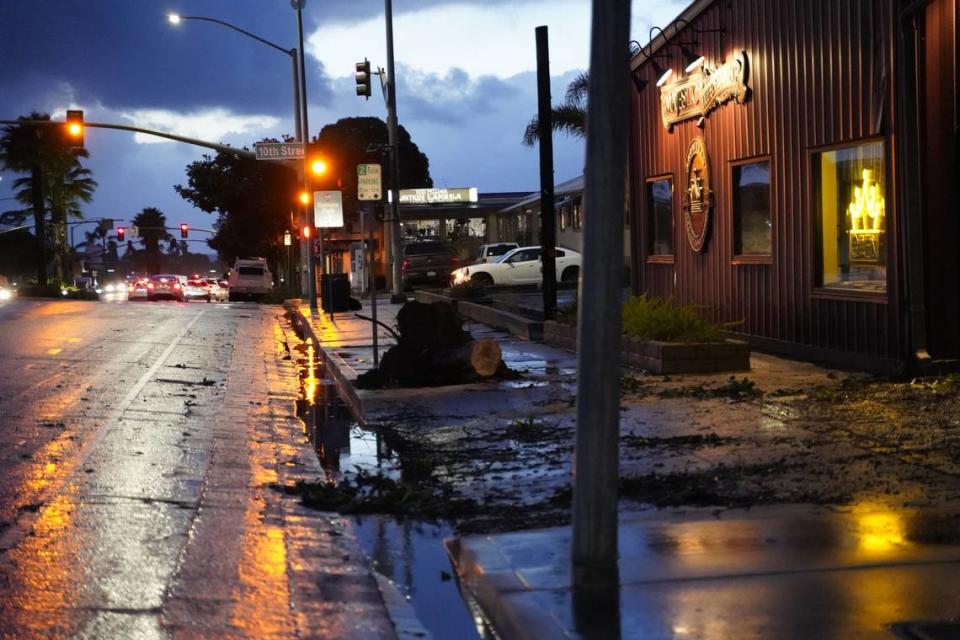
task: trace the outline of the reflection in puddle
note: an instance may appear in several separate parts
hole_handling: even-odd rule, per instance
[[[437,638],[494,638],[484,630],[478,635],[478,623],[470,613],[452,576],[453,571],[442,543],[444,538],[454,535],[450,525],[399,520],[386,516],[355,517],[356,529],[360,542],[380,573],[393,581],[410,602],[423,625]],[[294,348],[302,357],[297,360],[301,383],[301,399],[297,401],[297,412],[321,462],[328,483],[337,484],[356,474],[381,475],[397,481],[402,477],[398,455],[390,449],[379,432],[362,428],[354,421],[346,404],[338,397],[336,388],[315,357],[312,344]]]
[[[400,521],[384,516],[354,517],[355,530],[365,551],[373,560],[376,570],[393,582],[414,608],[419,619],[435,638],[463,638],[495,638],[484,626],[481,618],[476,618],[471,614],[458,589],[448,557],[442,543],[444,539],[455,534],[448,524]]]

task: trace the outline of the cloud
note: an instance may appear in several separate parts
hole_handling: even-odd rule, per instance
[[[493,76],[505,78],[536,67],[534,28],[547,23],[552,44],[551,72],[558,73],[585,66],[589,39],[589,3],[582,0],[542,0],[516,5],[462,4],[453,2],[393,16],[396,64],[443,76],[455,67],[472,76]],[[332,75],[352,73],[354,63],[367,57],[377,66],[386,66],[384,16],[379,14],[351,24],[323,24],[309,36],[306,51],[323,62]]]
[[[120,112],[120,115],[137,126],[213,142],[221,141],[231,135],[244,135],[248,140],[261,134],[265,134],[280,124],[280,119],[267,115],[238,115],[224,108],[211,108],[185,113],[159,109],[140,109]],[[134,135],[134,141],[143,144],[171,142],[162,138],[138,133]]]

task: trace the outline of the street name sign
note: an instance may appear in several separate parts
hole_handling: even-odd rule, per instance
[[[313,193],[314,197],[314,217],[315,227],[320,228],[336,228],[343,227],[343,219],[342,194],[340,190],[334,191],[316,191]]]
[[[304,155],[304,147],[302,143],[294,142],[286,142],[282,143],[255,143],[256,160],[280,160],[303,159]]]
[[[380,201],[382,198],[382,172],[380,164],[357,164],[358,184],[358,200],[363,201]]]

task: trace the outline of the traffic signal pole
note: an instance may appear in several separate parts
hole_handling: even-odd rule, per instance
[[[391,204],[392,214],[391,228],[392,232],[392,292],[391,303],[407,302],[402,290],[402,260],[400,208],[398,128],[396,104],[396,83],[394,57],[392,6],[392,0],[385,0],[386,41],[387,49],[387,75],[388,139],[390,150],[390,189],[392,193],[392,200]]]

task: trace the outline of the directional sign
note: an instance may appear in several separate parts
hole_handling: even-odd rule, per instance
[[[314,217],[315,227],[320,228],[336,228],[343,227],[342,191],[314,191]]]
[[[287,142],[283,143],[255,143],[256,160],[281,160],[302,159],[304,156],[304,147],[302,143],[292,142]]]
[[[382,198],[382,181],[381,177],[382,173],[380,164],[357,164],[358,184],[358,200],[363,201],[380,201]]]

